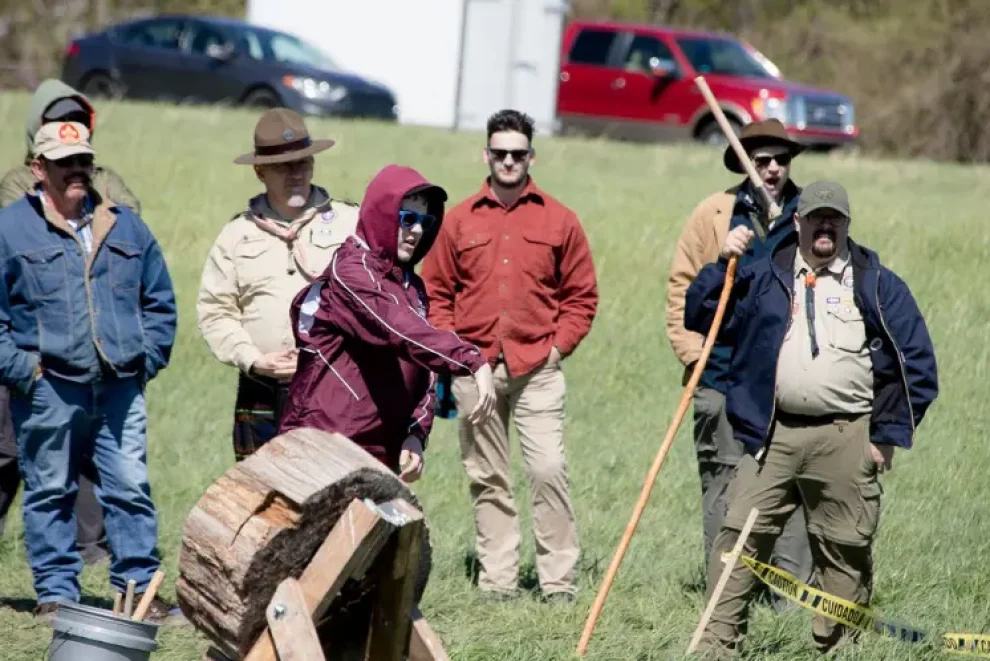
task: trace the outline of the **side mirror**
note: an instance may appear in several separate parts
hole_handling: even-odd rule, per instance
[[[651,72],[654,77],[662,79],[675,76],[677,72],[677,65],[673,60],[667,59],[662,59],[655,57],[651,57],[649,63]]]
[[[212,43],[207,46],[205,54],[211,58],[223,61],[228,61],[234,58],[236,52],[233,44],[218,44]]]

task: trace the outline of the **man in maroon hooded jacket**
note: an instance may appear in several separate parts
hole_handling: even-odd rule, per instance
[[[294,298],[290,311],[299,358],[279,432],[305,427],[343,434],[411,483],[420,477],[423,467],[422,457],[433,422],[435,372],[447,369],[460,376],[473,375],[479,391],[479,402],[469,417],[474,424],[486,420],[493,412],[495,393],[491,368],[478,349],[451,332],[436,329],[427,322],[427,299],[422,281],[412,268],[429,252],[441,225],[447,193],[410,168],[389,164],[369,183],[361,208],[355,236],[349,237],[334,255],[323,274]]]

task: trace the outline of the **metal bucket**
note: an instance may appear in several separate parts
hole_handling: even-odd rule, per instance
[[[159,627],[155,624],[114,616],[111,611],[71,603],[64,603],[59,605],[56,617],[52,623],[54,631],[47,658],[51,661],[149,661],[151,652],[157,649],[156,635]]]

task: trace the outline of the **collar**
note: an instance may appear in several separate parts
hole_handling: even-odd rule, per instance
[[[531,175],[528,175],[526,183],[516,200],[509,207],[505,207],[501,201],[491,188],[491,176],[487,177],[480,190],[474,197],[471,203],[472,210],[483,204],[493,206],[511,209],[524,203],[529,202],[534,202],[541,205],[545,204],[545,198],[544,194],[536,185]]]
[[[850,261],[850,254],[848,248],[844,249],[828,263],[816,271],[819,273],[825,271],[837,276],[841,276],[849,265]],[[805,271],[814,271],[799,250],[797,249],[794,262],[794,274],[799,275]]]
[[[70,223],[76,228],[80,228],[87,225],[92,221],[95,208],[91,194],[87,193],[82,205],[80,215],[75,218],[65,218],[66,221]],[[54,207],[48,207],[48,201],[43,189],[38,185],[36,189],[36,193],[40,203],[46,215],[50,212],[57,213]]]

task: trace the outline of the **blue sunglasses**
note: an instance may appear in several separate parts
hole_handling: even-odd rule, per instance
[[[424,231],[430,230],[436,222],[436,218],[432,215],[428,214],[420,214],[414,211],[406,210],[399,210],[399,224],[404,229],[410,229],[417,224],[422,225]]]

